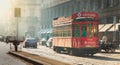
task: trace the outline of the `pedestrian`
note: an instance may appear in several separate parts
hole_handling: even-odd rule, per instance
[[[102,38],[104,44],[107,44],[108,39],[107,36],[104,35]]]
[[[13,43],[16,53],[18,50],[19,41],[16,39],[16,36],[13,41]]]

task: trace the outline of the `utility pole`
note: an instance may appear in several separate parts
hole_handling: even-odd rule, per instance
[[[14,15],[17,20],[16,23],[16,31],[17,41],[18,39],[19,27],[19,19],[21,16],[21,8],[15,8],[14,11]]]
[[[114,29],[113,36],[113,40],[117,41],[116,40],[116,16],[113,16],[113,21]]]
[[[16,36],[13,42],[14,47],[16,52],[18,51],[18,46],[20,42],[19,43],[18,36],[19,30],[19,26],[18,22],[19,24],[19,19],[21,16],[21,8],[15,8],[14,11],[14,15],[17,20],[16,21]]]

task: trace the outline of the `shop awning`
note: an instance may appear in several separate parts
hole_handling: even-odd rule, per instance
[[[106,24],[103,28],[98,31],[100,32],[104,32],[114,24]]]
[[[104,24],[100,24],[99,26],[99,30],[102,29],[103,26],[104,28]]]
[[[118,25],[119,27],[120,23],[115,24],[117,25],[113,25],[113,27],[107,31],[117,31],[118,29]]]

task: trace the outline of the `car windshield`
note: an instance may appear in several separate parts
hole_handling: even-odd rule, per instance
[[[28,38],[27,41],[29,42],[36,41],[36,39],[34,38]]]

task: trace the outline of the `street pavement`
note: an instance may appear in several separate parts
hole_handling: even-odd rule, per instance
[[[116,50],[116,52],[114,53],[108,53],[102,52],[104,53],[98,53],[96,54],[92,57],[85,57],[73,56],[64,54],[60,54],[53,51],[54,50],[47,47],[39,45],[38,44],[38,48],[37,49],[31,48],[22,48],[22,51],[27,52],[31,54],[36,54],[34,55],[42,56],[54,59],[61,61],[62,61],[73,64],[74,65],[81,65],[79,64],[88,65],[120,65],[120,61],[119,63],[120,59],[120,57],[119,53],[120,55],[120,50]]]
[[[0,42],[0,65],[25,65],[27,64],[22,61],[18,59],[7,54],[8,52],[9,50],[10,52],[10,44],[7,44],[3,42]]]
[[[35,48],[22,48],[23,46],[22,42],[19,46],[19,51],[22,51],[27,52],[31,54],[43,57],[45,57],[53,59],[64,62],[69,63],[75,65],[83,65],[81,64],[86,65],[120,65],[120,50],[116,50],[116,52],[114,53],[105,53],[105,52],[94,54],[94,56],[90,57],[86,57],[74,56],[63,54],[58,53],[54,52],[52,48],[47,48],[49,47],[42,46],[38,44],[38,48],[37,49]],[[9,45],[11,46],[11,51],[14,51],[14,46],[13,45]]]

